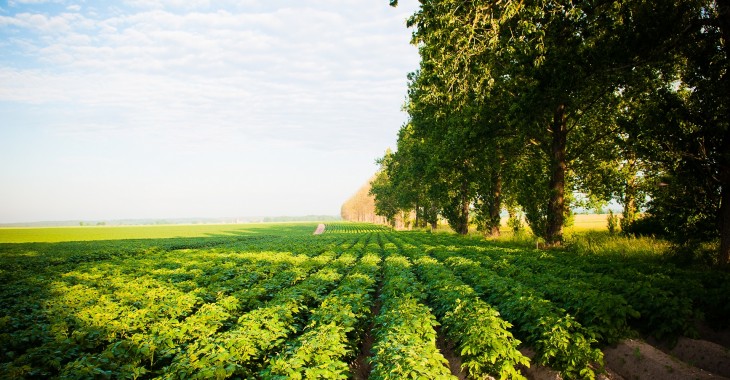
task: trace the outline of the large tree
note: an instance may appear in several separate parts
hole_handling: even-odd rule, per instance
[[[497,2],[422,0],[420,9],[408,20],[422,59],[416,91],[408,94],[420,107],[414,126],[426,137],[425,144],[439,154],[434,162],[456,171],[461,179],[447,184],[452,194],[470,192],[479,219],[485,226],[491,222],[503,191],[497,190],[502,183],[515,183],[513,199],[519,201],[533,230],[553,245],[560,245],[571,193],[577,191],[605,199],[616,197],[625,206],[624,221],[627,226],[636,215],[645,193],[651,198],[650,211],[670,210],[669,219],[661,222],[666,230],[683,224],[669,220],[704,221],[698,228],[720,238],[720,263],[730,262],[730,160],[728,42],[730,35],[730,0],[689,0],[654,3],[623,0],[573,1],[542,0],[534,2],[511,0]],[[442,149],[455,142],[461,149]]]
[[[694,4],[669,4],[656,11],[653,4],[623,1],[575,2],[543,1],[528,3],[521,1],[485,2],[456,2],[443,0],[439,1],[422,1],[420,10],[409,20],[414,29],[414,40],[420,47],[423,71],[429,71],[432,96],[449,99],[455,107],[468,107],[473,98],[486,103],[492,101],[495,93],[500,94],[499,104],[510,104],[504,123],[523,141],[530,142],[539,148],[528,168],[544,165],[544,169],[532,174],[541,176],[536,180],[548,188],[544,191],[534,192],[528,195],[543,194],[541,206],[522,205],[533,210],[531,224],[552,244],[561,244],[566,209],[566,192],[570,192],[571,176],[581,176],[574,171],[581,166],[572,164],[584,159],[595,160],[597,152],[590,147],[603,143],[618,131],[612,117],[602,117],[619,102],[622,87],[634,80],[636,71],[665,61],[685,13]]]

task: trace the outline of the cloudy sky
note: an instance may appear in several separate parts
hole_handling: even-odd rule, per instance
[[[418,68],[418,50],[409,44],[410,34],[404,20],[418,7],[417,0],[401,1],[397,9],[388,6],[388,0],[209,0],[131,0],[117,1],[12,0],[0,3],[0,223],[60,220],[107,220],[125,218],[152,218],[339,214],[340,205],[377,170],[374,160],[395,145],[397,130],[407,117],[401,110],[406,95],[407,73]]]

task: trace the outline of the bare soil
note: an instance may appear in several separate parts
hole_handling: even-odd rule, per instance
[[[371,366],[368,359],[372,356],[372,349],[375,339],[374,334],[375,318],[380,312],[382,305],[380,297],[383,284],[382,281],[382,273],[379,275],[379,279],[376,291],[373,297],[374,297],[375,301],[371,307],[370,319],[363,338],[360,343],[358,355],[349,364],[349,369],[353,380],[367,380],[371,371]]]
[[[665,380],[696,379],[705,380],[730,378],[730,350],[723,346],[709,341],[684,338],[680,338],[676,346],[671,348],[651,345],[643,341],[630,339],[622,342],[615,346],[604,349],[605,372],[597,374],[597,379],[608,380],[647,380],[660,379]],[[529,368],[524,367],[520,369],[523,375],[531,380],[562,380],[560,373],[548,367],[539,365],[533,362]],[[534,351],[529,348],[520,348],[521,352],[532,360],[536,357]]]
[[[730,351],[722,345],[704,340],[699,340],[687,338],[680,338],[676,345],[672,349],[667,349],[660,347],[665,353],[677,358],[686,363],[715,374],[730,378]]]
[[[437,347],[443,356],[447,359],[450,371],[455,376],[460,380],[464,380],[468,378],[468,375],[466,371],[461,368],[463,363],[460,357],[456,352],[454,343],[445,338],[441,331],[440,326],[436,326],[435,329],[437,333],[437,338],[436,343]]]
[[[704,324],[698,324],[697,327],[700,337],[700,339],[712,342],[720,345],[726,347],[724,348],[730,349],[730,329],[720,330],[715,330]]]
[[[676,358],[643,341],[628,339],[613,347],[604,349],[605,366],[627,380],[642,379],[660,379],[673,380],[696,379],[700,380],[727,379],[727,377],[698,368]],[[703,347],[707,348],[710,342],[685,339],[683,344],[679,351],[700,351]],[[709,348],[703,355],[709,357],[715,348]]]
[[[368,359],[371,355],[371,349],[374,343],[374,338],[372,332],[372,326],[365,334],[360,344],[360,350],[358,355],[349,365],[349,369],[353,379],[356,380],[364,380],[368,379],[371,369]]]
[[[535,351],[530,348],[524,347],[520,348],[521,353],[529,358],[530,358],[530,367],[520,367],[521,373],[530,380],[561,380],[562,378],[558,372],[548,367],[544,366],[538,364],[533,361],[535,357]]]

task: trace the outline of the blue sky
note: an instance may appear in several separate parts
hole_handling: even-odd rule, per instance
[[[338,214],[340,205],[378,169],[373,161],[395,145],[398,129],[407,118],[401,109],[407,95],[407,73],[419,67],[417,49],[409,43],[411,31],[405,27],[405,19],[417,9],[418,1],[401,1],[397,9],[389,7],[387,0],[258,1],[150,0],[103,1],[15,0],[0,3],[0,223],[51,220],[108,220],[126,218],[153,218]]]

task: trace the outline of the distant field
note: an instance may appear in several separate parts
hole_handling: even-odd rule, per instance
[[[41,227],[16,227],[0,228],[0,243],[55,242],[136,239],[151,239],[205,237],[238,235],[252,233],[264,233],[268,230],[274,228],[280,230],[281,226],[301,227],[315,229],[318,222],[298,222],[294,223],[225,224],[173,225],[110,226]],[[590,230],[606,230],[606,214],[597,214],[595,215],[575,215],[574,225],[568,228],[575,232]]]
[[[312,222],[310,223],[292,223],[280,224],[276,223],[248,224],[214,224],[192,225],[154,225],[132,226],[96,226],[62,227],[22,227],[0,228],[0,243],[56,242],[75,241],[115,240],[126,239],[151,239],[226,236],[256,233],[265,233],[273,227],[280,231],[282,226],[298,227],[307,229],[311,227],[313,232],[318,223]]]
[[[577,215],[574,215],[574,221],[573,226],[569,227],[572,231],[577,232],[588,230],[607,230],[607,214],[592,214],[586,215],[581,214]]]
[[[607,214],[577,214],[573,216],[573,222],[571,226],[566,227],[566,232],[601,231],[607,230]],[[508,219],[504,217],[501,222],[502,226],[500,230],[504,232],[509,231],[507,224]],[[527,223],[523,221],[523,224],[528,228]]]

